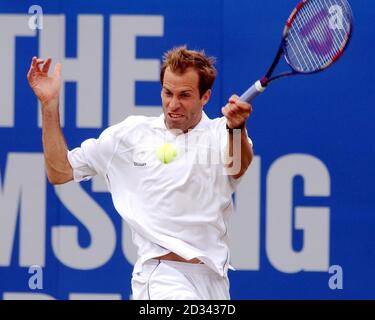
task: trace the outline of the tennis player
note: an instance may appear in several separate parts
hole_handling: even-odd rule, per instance
[[[160,75],[163,112],[159,117],[129,116],[121,122],[104,130],[98,139],[87,139],[79,147],[69,151],[60,126],[59,107],[61,65],[57,63],[52,76],[48,75],[51,59],[44,60],[33,57],[28,75],[29,84],[40,101],[43,121],[42,136],[47,175],[51,184],[62,184],[72,180],[77,182],[90,179],[98,174],[103,176],[111,193],[114,205],[119,214],[126,220],[132,230],[133,240],[138,248],[138,258],[132,274],[132,289],[133,299],[205,299],[230,300],[228,274],[230,259],[228,244],[227,222],[233,210],[232,195],[241,177],[246,171],[253,158],[252,143],[246,132],[246,122],[252,111],[252,106],[233,95],[222,109],[223,117],[210,120],[203,110],[209,100],[216,75],[213,58],[206,56],[204,52],[189,50],[185,47],[178,47],[165,53]],[[164,159],[157,154],[156,149],[166,145]]]

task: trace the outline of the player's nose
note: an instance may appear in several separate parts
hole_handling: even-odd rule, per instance
[[[170,100],[169,107],[170,111],[177,111],[179,108],[180,110],[181,104],[178,98],[174,97]]]

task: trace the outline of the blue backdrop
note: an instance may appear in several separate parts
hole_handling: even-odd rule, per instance
[[[51,56],[55,62],[61,60],[65,82],[62,106],[63,130],[70,148],[76,147],[85,139],[98,136],[103,129],[135,112],[150,115],[160,113],[160,86],[158,82],[158,70],[162,53],[172,47],[183,44],[193,49],[202,49],[217,58],[218,75],[211,100],[205,110],[210,117],[220,116],[221,107],[233,93],[241,93],[262,75],[274,57],[285,21],[297,1],[251,0],[148,0],[38,1],[43,14],[35,19],[35,11],[28,12],[34,1],[15,1],[1,0],[0,5],[0,186],[0,299],[43,298],[68,299],[95,298],[130,299],[130,275],[135,255],[127,227],[115,211],[109,194],[99,180],[56,187],[48,184],[44,173],[38,103],[27,83],[26,76],[32,55]],[[236,198],[237,215],[232,226],[233,265],[239,270],[230,273],[232,299],[374,299],[375,244],[373,231],[375,224],[375,203],[373,189],[375,150],[374,136],[375,63],[372,52],[375,48],[374,0],[351,1],[355,22],[354,38],[343,58],[332,68],[323,73],[309,77],[297,77],[274,83],[254,104],[254,111],[246,127],[253,140],[256,159]],[[32,265],[40,265],[41,269],[28,269]],[[40,29],[31,28],[41,22]],[[37,281],[42,273],[43,284]]]

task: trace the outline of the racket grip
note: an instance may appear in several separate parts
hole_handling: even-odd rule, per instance
[[[253,100],[265,90],[267,88],[262,86],[261,81],[257,81],[250,87],[241,95],[240,100],[243,101],[250,103]]]

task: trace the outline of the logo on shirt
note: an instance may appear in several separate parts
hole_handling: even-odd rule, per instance
[[[138,147],[133,150],[132,155],[133,156],[132,159],[134,167],[143,167],[147,166],[147,161],[146,163],[148,153],[147,150],[146,151],[144,147]]]
[[[143,167],[147,165],[147,163],[143,162],[135,162],[134,160],[134,166],[137,167]]]

